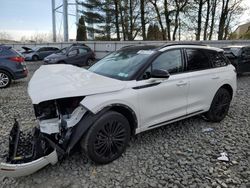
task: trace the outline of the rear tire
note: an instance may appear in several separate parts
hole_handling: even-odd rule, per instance
[[[10,74],[8,72],[1,70],[0,71],[0,89],[9,87],[10,85],[12,80]]]
[[[212,103],[208,112],[204,114],[205,118],[209,121],[214,122],[219,122],[223,120],[228,113],[231,101],[232,98],[230,93],[227,89],[221,88],[220,88],[215,95],[213,99]]]
[[[33,61],[38,61],[39,59],[40,58],[36,55],[32,56],[32,58]]]
[[[112,111],[108,111],[103,115],[92,125],[88,131],[84,136],[81,141],[81,146],[84,151],[87,155],[89,159],[98,164],[106,164],[120,157],[125,150],[128,144],[130,137],[130,126],[128,121],[122,114]]]

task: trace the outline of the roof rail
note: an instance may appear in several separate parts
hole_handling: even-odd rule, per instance
[[[204,46],[208,46],[206,44],[198,43],[183,42],[180,42],[176,43],[169,43],[165,44],[162,46],[160,47],[162,48],[170,46],[181,45],[189,45]]]
[[[122,49],[130,47],[137,46],[135,45],[126,45],[128,46],[124,46],[119,49]]]

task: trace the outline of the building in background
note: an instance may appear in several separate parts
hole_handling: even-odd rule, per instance
[[[250,39],[250,22],[243,24],[238,26],[236,30],[231,34],[230,39]]]

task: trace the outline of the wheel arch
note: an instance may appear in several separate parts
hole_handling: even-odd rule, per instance
[[[109,106],[108,109],[109,110],[115,111],[123,115],[128,121],[130,125],[131,130],[131,134],[134,135],[135,135],[135,132],[138,127],[138,122],[136,114],[131,108],[123,104],[113,104]]]
[[[0,67],[0,71],[3,71],[9,74],[12,80],[13,78],[14,80],[14,75],[10,70],[4,69]]]
[[[234,91],[233,93],[233,89],[232,86],[228,84],[225,84],[221,86],[218,90],[222,88],[227,90],[227,92],[228,90],[231,96],[231,100],[233,96]]]
[[[72,139],[71,139],[66,151],[69,153],[75,145],[79,142],[83,135],[87,132],[91,125],[105,113],[108,111],[114,111],[119,113],[123,115],[129,122],[129,123],[131,130],[131,135],[135,135],[136,128],[138,127],[138,123],[136,113],[129,107],[127,105],[115,103],[107,106],[103,108],[99,111],[96,113],[94,113],[88,109],[87,108],[87,112],[83,117],[80,122],[78,122],[73,133],[72,134]],[[81,126],[82,123],[84,123],[84,126]]]
[[[38,54],[33,54],[32,56],[32,60],[34,56],[35,58],[35,55],[38,59],[39,61],[40,57]]]

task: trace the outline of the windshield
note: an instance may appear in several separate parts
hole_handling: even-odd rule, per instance
[[[66,54],[67,50],[67,48],[64,48],[60,50],[55,53],[60,54],[58,53],[62,54]]]
[[[121,80],[130,80],[131,78],[141,67],[155,51],[147,50],[139,50],[141,51],[135,50],[125,50],[121,51],[116,51],[105,57],[89,68],[89,70],[95,73],[105,76]]]
[[[241,48],[233,47],[227,47],[229,48],[224,48],[222,49],[226,52],[224,53],[231,53],[236,56],[239,56],[239,53]]]
[[[35,47],[31,49],[34,51],[37,51],[41,48],[39,47]]]

